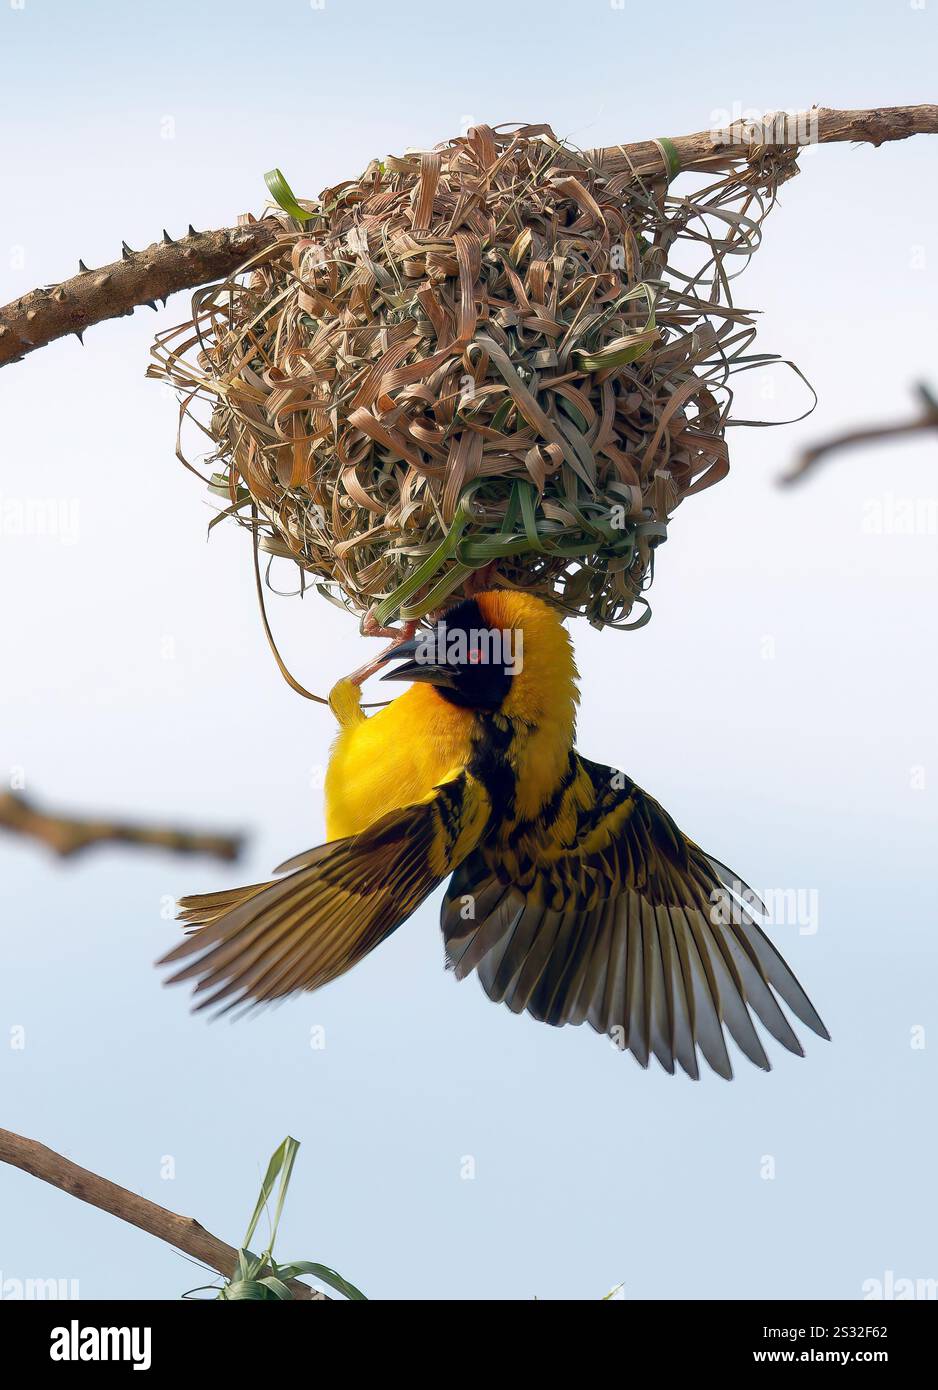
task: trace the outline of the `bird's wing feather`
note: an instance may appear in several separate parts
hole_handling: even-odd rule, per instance
[[[697,1048],[720,1076],[732,1077],[724,1028],[751,1061],[766,1070],[770,1065],[752,1018],[753,1013],[788,1050],[801,1054],[801,1047],[778,1002],[777,995],[803,1023],[825,1038],[829,1035],[796,978],[755,921],[758,899],[733,873],[685,837],[662,807],[622,774],[578,757],[565,797],[550,809],[557,829],[533,823],[527,838],[515,828],[510,855],[500,851],[498,837],[490,837],[465,860],[454,875],[443,905],[442,924],[449,964],[461,978],[476,967],[488,996],[554,1025],[586,1022],[630,1050],[644,1067],[652,1054],[671,1073],[677,1064],[694,1079],[698,1074]]]
[[[168,982],[195,980],[201,1008],[219,1006],[224,1010],[246,1004],[269,1001],[297,991],[314,989],[343,973],[395,930],[476,845],[488,821],[491,806],[483,787],[465,771],[441,783],[427,799],[388,814],[357,836],[331,841],[280,865],[281,879],[233,890],[181,899],[181,920],[198,929],[164,957],[160,964],[183,963]]]

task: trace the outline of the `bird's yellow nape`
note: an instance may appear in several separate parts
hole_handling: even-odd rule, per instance
[[[577,684],[578,676],[571,640],[558,611],[539,598],[522,591],[506,590],[489,590],[474,596],[487,625],[505,634],[513,663],[511,687],[499,711],[506,716],[536,726],[549,725],[573,729],[578,698]]]

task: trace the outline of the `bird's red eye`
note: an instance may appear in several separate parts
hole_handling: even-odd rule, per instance
[[[468,654],[468,662],[471,664],[479,664],[482,658],[482,653],[480,649],[471,649]]]

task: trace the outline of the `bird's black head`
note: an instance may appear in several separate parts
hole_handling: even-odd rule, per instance
[[[434,685],[445,700],[459,707],[483,711],[497,711],[510,691],[513,677],[519,670],[522,657],[520,630],[492,627],[477,599],[466,599],[447,611],[433,626],[388,653],[387,659],[412,658],[383,676],[383,680],[424,682]]]

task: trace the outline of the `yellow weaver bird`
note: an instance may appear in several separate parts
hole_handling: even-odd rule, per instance
[[[183,963],[170,981],[195,980],[201,1006],[237,1007],[319,987],[339,976],[387,937],[448,877],[441,923],[448,963],[460,979],[475,968],[489,997],[553,1025],[589,1023],[646,1066],[652,1053],[666,1070],[698,1075],[697,1049],[721,1077],[733,1076],[723,1027],[749,1059],[764,1070],[771,1067],[749,1011],[787,1050],[803,1053],[778,999],[817,1035],[830,1036],[797,980],[754,919],[766,910],[734,874],[685,837],[662,807],[621,772],[578,755],[574,747],[577,675],[569,637],[554,609],[521,591],[487,591],[459,603],[423,633],[385,653],[381,660],[410,658],[383,679],[413,681],[410,689],[370,718],[360,709],[360,687],[347,679],[329,697],[340,726],[326,778],[328,842],[282,864],[275,881],[181,899],[181,919],[195,930],[164,959]]]

